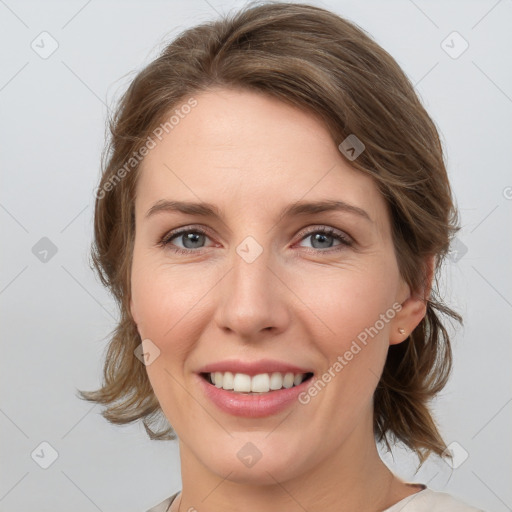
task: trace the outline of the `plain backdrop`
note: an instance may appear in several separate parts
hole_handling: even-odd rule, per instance
[[[245,4],[241,1],[201,0],[179,1],[0,1],[0,43],[1,167],[0,218],[2,232],[0,277],[1,335],[1,424],[0,511],[142,512],[181,488],[177,443],[150,441],[140,423],[122,427],[110,425],[99,414],[101,407],[76,399],[76,388],[93,390],[99,386],[106,342],[117,317],[116,305],[89,268],[94,191],[99,175],[101,151],[104,143],[107,106],[124,91],[130,80],[180,31]],[[454,337],[455,369],[450,383],[433,405],[443,435],[455,453],[455,468],[433,456],[416,474],[416,459],[401,448],[382,456],[394,471],[409,482],[423,482],[434,489],[447,491],[487,511],[512,511],[512,449],[511,323],[512,293],[511,280],[512,140],[512,1],[334,0],[314,3],[345,16],[370,33],[403,67],[441,132],[450,176],[461,215],[462,229],[444,272],[443,286],[447,301],[464,315],[465,325]]]

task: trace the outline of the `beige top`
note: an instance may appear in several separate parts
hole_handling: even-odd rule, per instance
[[[446,493],[432,490],[426,487],[424,489],[399,501],[382,512],[483,512],[481,509],[475,508]],[[178,492],[164,500],[164,501],[149,509],[145,512],[168,512],[172,503],[179,493]]]

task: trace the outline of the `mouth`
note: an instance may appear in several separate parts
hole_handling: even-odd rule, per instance
[[[301,373],[283,372],[262,373],[252,376],[244,373],[222,372],[207,372],[199,374],[206,382],[215,387],[235,394],[254,395],[259,395],[273,393],[281,390],[294,388],[311,379],[313,376],[313,372]]]
[[[232,416],[254,419],[266,417],[280,413],[293,406],[298,404],[300,394],[306,391],[314,377],[312,372],[302,373],[282,372],[260,373],[253,375],[226,371],[222,372],[202,372],[197,374],[197,381],[204,396],[222,412]]]

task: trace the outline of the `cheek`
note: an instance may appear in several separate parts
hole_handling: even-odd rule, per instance
[[[134,310],[141,336],[157,340],[161,343],[166,344],[173,340],[175,344],[178,338],[175,334],[185,327],[193,328],[196,324],[193,320],[201,309],[201,301],[209,289],[208,283],[197,274],[177,266],[147,261],[143,263],[143,259],[134,257],[132,272],[132,286],[131,290]]]
[[[184,370],[187,359],[194,346],[195,340],[199,337],[197,316],[200,311],[200,299],[205,294],[203,281],[192,282],[188,273],[179,268],[152,262],[149,258],[144,260],[134,255],[132,270],[132,294],[133,306],[141,338],[150,340],[158,347],[159,355],[151,364],[145,367],[151,385],[165,415],[172,425],[179,429],[184,417],[189,417],[188,409],[190,397],[184,391]]]
[[[301,325],[309,331],[311,340],[329,359],[344,352],[350,345],[351,341],[365,336],[369,328],[372,332],[379,317],[391,308],[395,294],[398,270],[394,264],[381,258],[373,260],[366,264],[347,263],[338,265],[316,267],[307,263],[288,267],[280,274],[291,290],[289,297],[285,294],[281,300],[289,302],[282,305],[290,308],[290,327],[294,324]],[[178,354],[184,354],[191,350],[190,344],[199,339],[205,322],[215,314],[212,289],[222,276],[222,270],[190,265],[179,265],[152,261],[148,255],[135,253],[132,269],[132,295],[139,331],[143,339],[148,338],[154,341],[162,351],[173,351],[173,361],[179,361]],[[389,324],[377,325],[380,339],[388,336]]]
[[[363,270],[359,275],[355,270],[343,272],[338,269],[329,279],[318,279],[319,275],[305,277],[298,292],[309,307],[301,315],[297,314],[295,320],[301,323],[301,330],[307,331],[312,353],[321,353],[323,364],[311,385],[299,397],[301,414],[296,416],[294,427],[303,432],[309,432],[313,441],[321,443],[318,432],[324,439],[328,438],[331,451],[351,435],[357,426],[364,428],[371,422],[373,407],[373,397],[386,357],[388,346],[389,321],[393,313],[388,314],[388,323],[379,319],[381,314],[385,314],[391,304],[389,293],[381,291],[387,289],[375,286],[376,273],[369,277]]]
[[[327,272],[303,272],[303,277],[294,289],[297,295],[309,308],[304,317],[311,318],[310,325],[316,325],[316,341],[321,343],[324,338],[327,346],[342,350],[346,344],[360,335],[364,339],[364,333],[376,326],[380,336],[385,338],[389,330],[389,321],[394,315],[393,304],[395,299],[398,279],[398,270],[391,260],[387,266],[374,262],[373,264],[331,269]],[[325,331],[326,336],[320,336],[320,330]],[[381,321],[383,314],[386,321]]]
[[[349,414],[357,415],[367,408],[379,379],[387,354],[391,321],[396,313],[393,306],[398,278],[398,270],[391,261],[388,265],[381,265],[377,262],[367,266],[334,269],[329,273],[306,274],[296,292],[308,306],[301,320],[311,334],[315,349],[322,353],[326,365],[318,377],[326,386],[319,384],[318,388],[323,396],[321,401],[336,410],[341,407]]]

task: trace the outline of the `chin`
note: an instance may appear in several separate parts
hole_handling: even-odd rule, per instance
[[[275,439],[263,439],[267,433],[252,436],[244,432],[242,438],[236,436],[230,446],[217,446],[217,452],[208,451],[205,457],[200,457],[209,470],[220,477],[239,484],[262,485],[275,485],[276,481],[283,482],[298,476],[298,467],[301,473],[307,470],[308,463],[307,456],[304,452],[304,442],[297,444],[288,442],[286,443],[276,435]]]
[[[210,469],[218,474],[220,478],[225,478],[230,481],[238,484],[256,486],[276,485],[276,481],[283,482],[291,479],[297,476],[295,466],[288,461],[284,462],[281,460],[265,460],[261,459],[253,467],[247,467],[239,463],[233,465],[233,461]]]

